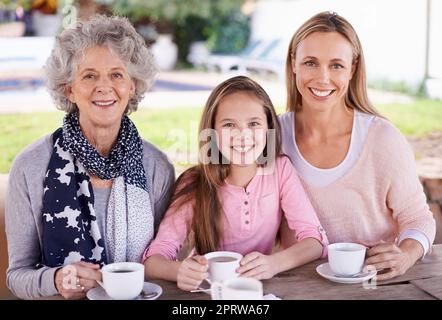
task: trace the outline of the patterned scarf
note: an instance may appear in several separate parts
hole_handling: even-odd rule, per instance
[[[65,115],[63,127],[53,133],[54,147],[45,176],[42,214],[43,222],[43,261],[45,265],[53,267],[83,261],[101,264],[123,261],[140,261],[143,252],[153,236],[154,224],[148,185],[142,161],[143,157],[142,141],[135,126],[127,116],[123,116],[117,142],[107,158],[101,156],[87,140],[80,129],[78,112]],[[108,204],[105,227],[107,252],[105,250],[105,242],[99,230],[94,208],[94,197],[90,173],[102,179],[114,179]]]

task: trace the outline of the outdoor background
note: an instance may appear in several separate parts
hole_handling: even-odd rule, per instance
[[[280,113],[285,110],[284,62],[289,40],[297,28],[312,15],[325,10],[335,11],[350,21],[360,36],[366,59],[370,98],[376,107],[401,130],[413,148],[419,175],[431,210],[436,220],[437,228],[435,243],[442,243],[442,0],[296,0],[276,1],[266,0],[4,0],[0,0],[0,246],[0,270],[5,270],[8,264],[5,249],[6,239],[4,231],[4,198],[9,171],[15,156],[29,144],[61,126],[64,114],[56,109],[45,89],[42,68],[51,51],[55,36],[78,19],[86,19],[96,12],[127,16],[150,47],[160,70],[153,88],[141,103],[138,111],[131,115],[142,137],[150,141],[166,152],[174,164],[178,174],[196,162],[198,123],[202,108],[212,89],[223,80],[234,75],[245,74],[255,79],[266,89]],[[0,298],[12,295],[4,286],[0,286]],[[5,272],[0,272],[0,283],[5,283]]]
[[[279,113],[285,110],[284,62],[289,40],[296,29],[309,17],[323,10],[335,11],[350,21],[360,36],[366,58],[370,98],[378,109],[406,135],[414,149],[421,176],[442,175],[442,58],[442,1],[438,0],[289,0],[285,1],[245,0],[152,0],[148,1],[134,0],[0,0],[0,176],[5,180],[14,158],[27,144],[59,128],[64,114],[56,109],[44,87],[42,67],[51,50],[55,36],[76,19],[85,19],[95,12],[127,16],[151,48],[160,69],[155,85],[142,102],[138,111],[131,116],[143,137],[165,151],[174,163],[179,174],[186,166],[196,163],[197,131],[200,112],[212,88],[226,78],[239,74],[247,74],[262,84],[271,97]]]

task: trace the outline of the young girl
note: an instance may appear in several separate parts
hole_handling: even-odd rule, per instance
[[[207,270],[208,264],[203,255],[212,251],[223,250],[239,252],[244,256],[237,271],[241,276],[267,280],[278,273],[304,264],[325,255],[328,241],[315,213],[288,158],[280,155],[280,132],[275,110],[266,92],[254,81],[246,77],[238,76],[227,80],[216,87],[207,101],[200,124],[200,157],[198,165],[185,171],[176,182],[176,188],[171,205],[160,225],[157,237],[146,250],[143,260],[147,278],[176,281],[179,288],[190,291],[197,288],[208,275]],[[298,242],[288,248],[272,254],[272,250],[283,213]],[[177,254],[189,236],[196,254],[182,261],[177,261]]]

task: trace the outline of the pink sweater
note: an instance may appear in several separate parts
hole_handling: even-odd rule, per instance
[[[328,242],[324,231],[291,163],[287,157],[281,157],[276,160],[274,168],[260,169],[246,188],[236,186],[225,183],[218,193],[223,209],[224,231],[219,250],[235,251],[244,255],[256,250],[265,254],[271,253],[283,214],[290,228],[298,241],[311,237],[319,240],[324,245],[323,256],[325,256]],[[162,221],[157,235],[145,252],[143,262],[150,256],[159,254],[170,260],[175,260],[189,233],[193,214],[192,205],[188,203],[175,212],[169,209]]]
[[[362,153],[354,166],[340,179],[325,187],[314,187],[302,181],[304,187],[326,231],[330,243],[341,242],[355,242],[370,246],[377,244],[381,240],[391,243],[395,241],[400,233],[408,229],[421,231],[427,237],[431,246],[435,236],[435,221],[426,202],[426,198],[416,172],[414,155],[407,141],[395,127],[386,120],[376,117],[371,126]]]

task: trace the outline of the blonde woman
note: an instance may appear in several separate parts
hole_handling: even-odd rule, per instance
[[[405,139],[395,127],[378,113],[368,100],[366,85],[365,64],[361,44],[355,31],[348,21],[335,13],[325,12],[316,15],[307,21],[295,32],[289,47],[286,63],[287,113],[279,116],[282,133],[282,149],[290,158],[297,171],[331,243],[340,242],[356,242],[369,246],[366,263],[385,271],[377,277],[380,281],[403,274],[430,250],[435,234],[435,222],[427,205],[424,193],[416,172],[413,153]],[[284,242],[291,243],[287,238],[283,236]]]

